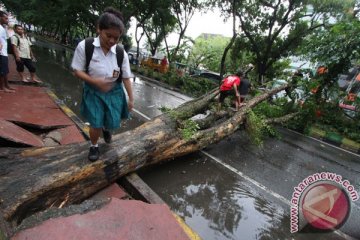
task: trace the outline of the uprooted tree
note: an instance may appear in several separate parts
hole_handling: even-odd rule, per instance
[[[88,148],[88,143],[74,144],[65,146],[25,149],[14,149],[8,148],[0,149],[0,207],[2,216],[10,226],[16,226],[29,216],[35,213],[54,207],[59,208],[82,201],[101,189],[111,184],[119,178],[144,166],[168,160],[194,152],[222,139],[235,132],[239,128],[246,118],[248,111],[270,96],[288,87],[284,85],[255,97],[237,112],[226,112],[209,114],[206,118],[197,120],[197,131],[193,133],[191,137],[183,137],[179,130],[184,121],[200,113],[205,112],[218,92],[216,90],[205,96],[188,102],[132,130],[114,136],[111,144],[101,146],[102,151],[100,159],[92,164],[87,160]],[[285,120],[293,115],[278,119]]]

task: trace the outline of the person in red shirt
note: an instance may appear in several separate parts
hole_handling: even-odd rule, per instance
[[[161,65],[165,67],[168,65],[168,61],[166,57],[165,55],[161,61]]]
[[[235,75],[231,75],[223,79],[220,88],[220,95],[219,99],[218,112],[221,108],[222,104],[227,96],[235,96],[235,105],[236,111],[238,111],[240,106],[242,106],[241,101],[240,92],[239,94],[238,88],[240,85],[241,78],[245,74],[240,70],[239,69]]]

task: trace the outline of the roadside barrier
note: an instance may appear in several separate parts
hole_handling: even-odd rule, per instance
[[[333,132],[327,132],[318,128],[314,126],[311,126],[306,133],[310,136],[315,138],[320,139],[323,141],[334,145],[356,153],[360,153],[360,143],[354,141],[350,139],[344,137],[337,133]]]

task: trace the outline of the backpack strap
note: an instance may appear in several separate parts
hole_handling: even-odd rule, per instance
[[[13,35],[17,40],[17,47],[21,46],[20,45],[20,41],[19,37],[15,34]]]
[[[90,62],[91,61],[95,46],[93,45],[94,39],[93,37],[90,37],[85,39],[85,55],[86,59],[85,66],[85,72],[88,73],[88,69]]]
[[[94,39],[93,37],[90,37],[85,39],[85,55],[86,59],[85,64],[85,70],[87,74],[90,62],[91,61],[95,46],[93,45]],[[117,81],[120,82],[122,81],[122,64],[124,56],[124,49],[122,46],[118,45],[116,47],[116,55],[118,67],[120,68],[120,73],[118,78]]]
[[[120,68],[120,72],[119,76],[117,80],[117,82],[121,82],[122,80],[122,64],[124,56],[124,48],[122,46],[118,45],[116,47],[116,55],[118,67]]]

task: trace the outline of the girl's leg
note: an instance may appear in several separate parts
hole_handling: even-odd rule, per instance
[[[100,137],[102,130],[102,128],[94,128],[90,127],[90,132],[89,130],[90,136],[90,138],[92,145],[96,145],[98,141],[98,140]]]
[[[92,128],[91,126],[90,131],[90,136],[91,144],[92,144],[89,150],[89,152],[88,157],[89,161],[93,162],[99,159],[100,154],[98,145],[97,144],[99,138],[102,130],[102,128]]]

